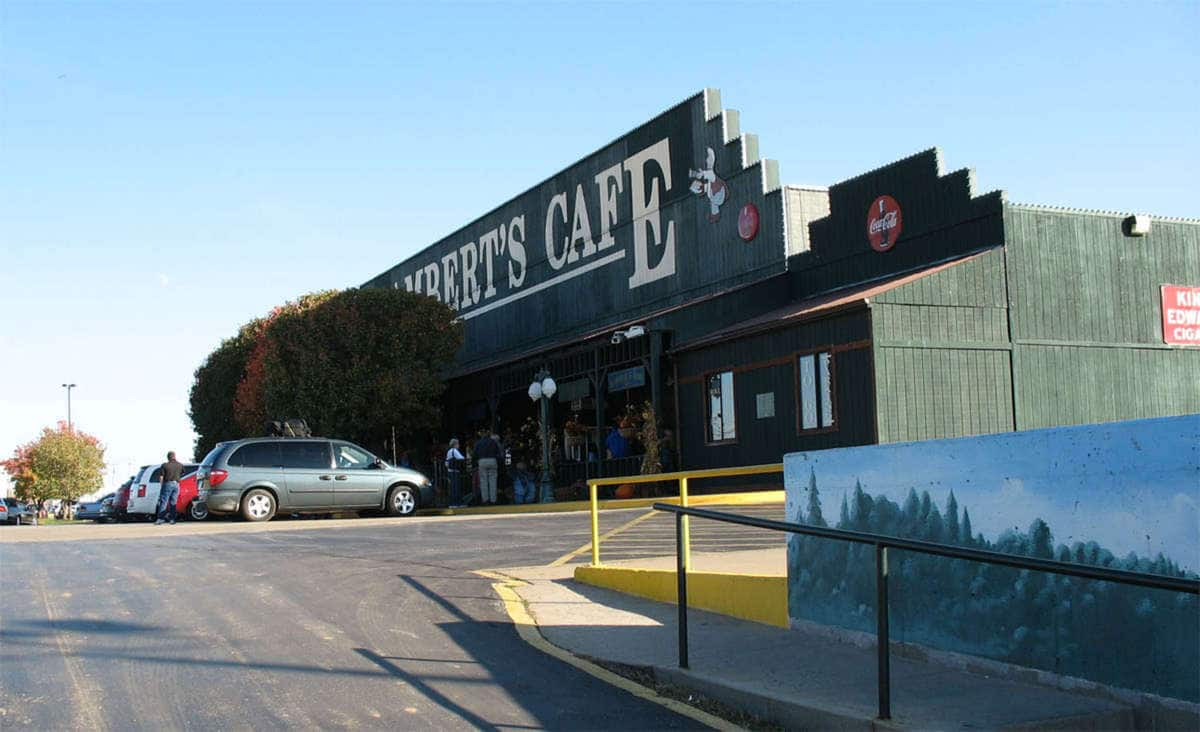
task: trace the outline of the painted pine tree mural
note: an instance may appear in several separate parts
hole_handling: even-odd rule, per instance
[[[1192,595],[1145,589],[900,551],[890,550],[890,614],[894,639],[913,642],[1193,701],[1200,701],[1200,667],[1195,649],[1200,647],[1200,600]],[[842,495],[837,528],[982,548],[995,551],[1179,577],[1192,576],[1161,553],[1152,558],[1131,553],[1120,559],[1094,541],[1056,544],[1051,525],[1037,517],[1025,531],[1010,529],[991,540],[974,535],[969,510],[949,491],[941,509],[929,492],[909,489],[901,506],[882,496],[871,496],[857,480],[852,491]],[[796,535],[788,542],[792,572],[789,599],[791,617],[871,632],[875,623],[875,552],[870,546]],[[810,471],[802,522],[824,526],[816,471]]]

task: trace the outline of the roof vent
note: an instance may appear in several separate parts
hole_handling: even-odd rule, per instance
[[[1149,215],[1143,214],[1136,214],[1126,218],[1123,222],[1123,228],[1126,236],[1137,237],[1142,237],[1149,233],[1151,228],[1151,219]]]

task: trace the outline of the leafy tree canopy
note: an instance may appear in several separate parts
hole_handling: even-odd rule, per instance
[[[463,342],[463,328],[452,309],[430,297],[401,290],[373,289],[317,292],[300,297],[243,326],[235,336],[224,341],[197,370],[191,393],[191,417],[198,436],[195,454],[201,457],[221,441],[262,434],[267,420],[301,417],[318,433],[348,439],[379,449],[395,427],[397,438],[409,439],[440,424],[439,398],[444,390],[443,376]]]
[[[74,502],[82,495],[97,489],[102,485],[104,464],[104,449],[97,438],[59,422],[56,428],[44,428],[38,439],[14,449],[13,457],[0,463],[14,480],[16,497],[25,501],[38,502],[49,499],[60,499]]]
[[[441,420],[440,399],[445,387],[443,377],[463,341],[463,327],[452,309],[431,297],[398,289],[350,289],[332,295],[315,305],[281,312],[267,328],[264,361],[263,405],[268,415],[302,417],[320,434],[348,438],[372,447],[382,446],[394,426],[398,438],[411,440],[414,436],[438,426]]]
[[[190,392],[190,415],[197,437],[194,453],[199,460],[219,442],[245,436],[234,419],[233,406],[239,384],[244,378],[247,363],[266,322],[262,319],[256,319],[241,327],[236,335],[223,341],[205,360],[195,372],[193,385]]]

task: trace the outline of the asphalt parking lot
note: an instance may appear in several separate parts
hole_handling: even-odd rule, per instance
[[[272,522],[268,524],[209,522],[158,527],[150,525],[13,527],[0,532],[4,584],[0,594],[0,727],[58,729],[484,728],[659,729],[697,727],[697,722],[611,686],[520,641],[488,580],[472,570],[549,563],[589,541],[587,514],[538,515]],[[614,527],[636,514],[617,510],[602,515],[602,529]]]

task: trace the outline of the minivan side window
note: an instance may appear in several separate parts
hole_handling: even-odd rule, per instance
[[[336,467],[340,469],[370,469],[374,463],[374,457],[363,450],[353,445],[345,443],[334,443],[334,451],[336,462]]]
[[[330,469],[331,463],[329,446],[328,442],[295,442],[287,441],[279,444],[282,456],[282,465],[286,468],[315,469]]]
[[[265,443],[253,443],[241,446],[230,457],[226,463],[231,466],[267,468],[281,466],[280,457],[277,443],[269,442]]]

